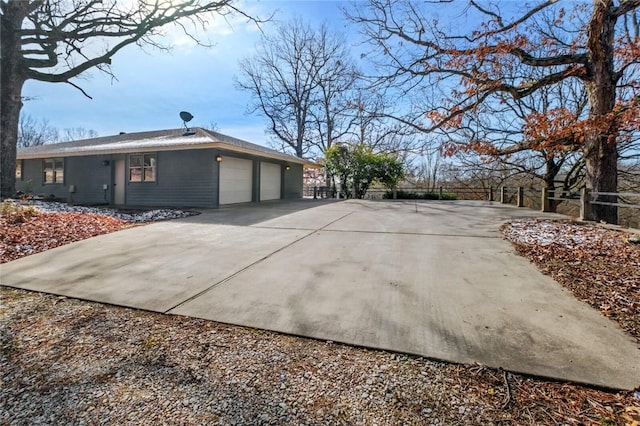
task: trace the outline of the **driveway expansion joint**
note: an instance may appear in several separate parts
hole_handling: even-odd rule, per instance
[[[231,280],[242,273],[272,257],[274,255],[294,245],[315,233],[323,230],[327,227],[352,214],[354,212],[352,211],[318,229],[314,229],[302,236],[272,252],[265,256],[242,268],[230,275],[206,288],[205,289],[175,305],[163,312],[163,313],[168,314],[172,311],[198,298],[219,286]],[[274,229],[266,227],[262,229]]]
[[[315,233],[316,229],[307,233],[301,237],[285,245],[263,257],[238,270],[232,274],[215,283],[194,295],[182,301],[163,312],[163,313],[168,314],[172,311],[196,299],[217,287],[231,280],[242,273],[268,259],[272,256],[288,248]]]

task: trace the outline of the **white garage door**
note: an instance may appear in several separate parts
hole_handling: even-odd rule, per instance
[[[221,205],[247,202],[252,202],[252,177],[253,161],[233,157],[223,156],[222,160],[220,163],[219,202]]]
[[[280,199],[281,195],[281,165],[267,162],[261,162],[260,169],[260,200],[263,201],[267,200]]]

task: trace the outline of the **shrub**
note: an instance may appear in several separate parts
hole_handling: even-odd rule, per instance
[[[9,201],[4,201],[0,206],[0,216],[4,218],[8,224],[13,224],[22,223],[26,222],[30,218],[39,216],[40,213],[32,206],[23,206],[19,204]]]
[[[452,193],[443,193],[441,197],[436,193],[430,192],[420,193],[413,191],[396,190],[396,199],[402,199],[417,200],[419,199],[436,200],[440,199],[445,200],[457,200],[457,195]],[[387,191],[383,196],[384,199],[393,199],[393,191]]]

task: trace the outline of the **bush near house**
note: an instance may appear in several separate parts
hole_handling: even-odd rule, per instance
[[[458,198],[456,194],[450,193],[444,193],[441,195],[438,193],[434,193],[430,192],[420,193],[412,191],[397,190],[395,199],[401,199],[416,200],[420,199],[433,200],[457,200]],[[383,196],[384,199],[394,199],[393,191],[386,191]]]
[[[4,201],[0,206],[0,218],[4,219],[7,224],[17,224],[25,222],[31,218],[39,216],[40,213],[32,206],[23,206],[19,204],[8,201]]]
[[[339,180],[342,192],[346,194],[347,198],[363,199],[371,185],[378,183],[387,188],[394,188],[404,177],[404,170],[402,162],[392,154],[381,152],[374,152],[372,148],[364,144],[350,145],[352,144],[341,143],[332,146],[326,150],[324,164],[327,172]]]

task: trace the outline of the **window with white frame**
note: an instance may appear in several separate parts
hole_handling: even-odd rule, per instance
[[[156,178],[156,154],[133,154],[129,156],[129,182],[155,182]]]
[[[53,158],[51,159],[43,159],[43,184],[60,184],[64,183],[64,158]]]

